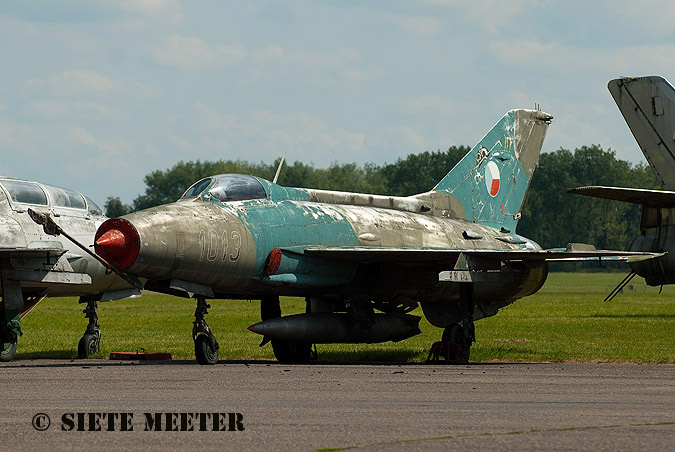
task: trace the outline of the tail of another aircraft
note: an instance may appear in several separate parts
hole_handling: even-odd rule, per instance
[[[547,128],[553,117],[545,112],[530,110],[510,110],[433,189],[432,194],[440,192],[450,195],[450,210],[464,210],[464,217],[469,221],[514,231],[521,214],[521,208],[543,144]]]
[[[608,84],[608,88],[660,184],[665,190],[675,190],[675,90],[669,82],[660,76],[650,76],[648,77],[636,77],[611,80]]]

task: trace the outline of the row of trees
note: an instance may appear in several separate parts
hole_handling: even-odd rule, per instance
[[[569,242],[593,243],[597,248],[614,249],[626,249],[634,237],[639,234],[640,207],[636,205],[567,194],[566,189],[587,185],[604,185],[643,188],[659,188],[658,184],[649,166],[642,164],[633,165],[629,162],[617,159],[613,151],[595,145],[582,147],[571,151],[564,149],[541,155],[524,205],[522,219],[519,223],[518,233],[536,241],[545,247],[565,246]],[[409,155],[391,164],[377,165],[333,164],[327,168],[318,168],[299,162],[284,166],[279,179],[281,185],[403,196],[429,191],[470,149],[464,146],[453,147],[445,151],[427,152]],[[108,198],[105,211],[110,217],[174,201],[194,182],[209,175],[228,173],[241,173],[254,175],[272,180],[279,162],[271,164],[221,160],[214,162],[180,162],[170,169],[154,171],[145,177],[146,191],[134,200],[132,206],[124,205],[117,196]]]

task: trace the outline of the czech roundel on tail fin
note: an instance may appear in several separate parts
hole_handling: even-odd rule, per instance
[[[542,147],[548,125],[551,123],[552,115],[539,111],[521,109],[508,111],[495,126],[487,133],[437,185],[433,190],[449,195],[457,200],[463,208],[467,221],[478,223],[497,228],[504,228],[514,231],[518,222],[524,199]]]

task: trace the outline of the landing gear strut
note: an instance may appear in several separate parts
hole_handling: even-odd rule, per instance
[[[202,365],[215,364],[218,359],[218,355],[219,345],[216,339],[204,318],[211,306],[207,304],[204,296],[200,295],[196,295],[197,305],[194,316],[193,329],[192,334],[195,346],[195,354],[197,362]]]
[[[14,360],[16,353],[18,339],[17,337],[22,335],[20,327],[20,315],[24,305],[24,296],[19,282],[9,279],[6,271],[9,265],[8,261],[2,261],[0,264],[0,282],[3,291],[2,300],[0,300],[0,362],[8,362]]]
[[[277,360],[282,363],[304,363],[309,362],[312,358],[316,359],[316,355],[312,351],[312,343],[289,341],[271,340],[273,351]],[[261,299],[261,320],[264,321],[274,318],[281,317],[280,301],[278,296],[266,296]],[[262,346],[269,342],[269,339],[263,338]]]
[[[14,360],[16,353],[18,340],[16,336],[21,334],[19,326],[19,316],[18,312],[6,311],[4,307],[4,302],[0,306],[0,362],[9,362]]]
[[[79,301],[81,303],[88,303],[82,312],[89,321],[86,330],[78,344],[78,358],[83,359],[100,352],[100,345],[101,333],[96,310],[99,298],[82,296]]]
[[[473,289],[473,284],[469,283],[460,283],[460,298],[459,305],[462,318],[461,322],[449,325],[445,329],[442,336],[442,340],[433,344],[428,357],[427,362],[439,362],[440,358],[444,358],[448,363],[463,364],[469,363],[470,349],[473,342],[475,342],[475,328],[473,320],[473,316],[475,307]]]

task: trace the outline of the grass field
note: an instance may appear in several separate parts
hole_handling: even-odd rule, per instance
[[[619,273],[553,273],[538,293],[503,309],[498,315],[476,322],[476,341],[471,352],[471,362],[506,361],[512,362],[567,361],[661,363],[675,363],[675,287],[665,286],[661,295],[658,288],[647,287],[641,279],[611,302],[603,302],[604,297],[624,276]],[[100,304],[98,312],[102,333],[101,353],[97,357],[106,357],[113,351],[127,351],[170,352],[175,359],[194,359],[191,331],[195,303],[190,300],[155,294],[144,294],[141,298]],[[19,340],[17,359],[44,358],[74,358],[77,354],[77,343],[87,324],[76,298],[55,298],[45,300],[21,322],[24,334]],[[259,302],[213,300],[207,319],[220,344],[220,359],[273,360],[271,346],[258,347],[261,337],[245,329],[259,320]],[[440,339],[441,331],[422,319],[420,326],[423,334],[399,343],[318,345],[319,361],[425,361],[431,343]],[[305,307],[302,299],[282,299],[283,314],[299,312]]]

